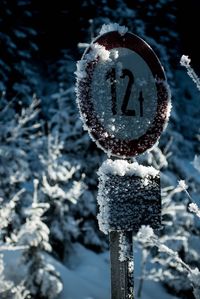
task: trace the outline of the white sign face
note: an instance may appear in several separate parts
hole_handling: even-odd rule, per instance
[[[135,52],[126,48],[115,48],[110,51],[110,56],[116,57],[113,65],[113,58],[111,62],[99,62],[96,67],[93,74],[93,79],[91,83],[92,95],[94,107],[98,117],[103,126],[109,134],[114,136],[118,139],[125,140],[137,139],[145,134],[155,117],[157,108],[157,91],[155,79],[148,65],[141,56],[140,56]]]
[[[78,104],[84,124],[93,140],[106,152],[114,156],[131,157],[142,153],[153,146],[160,136],[168,119],[170,103],[170,97],[168,87],[163,69],[158,59],[151,48],[141,39],[133,34],[127,33],[123,35],[116,31],[112,31],[99,36],[90,46],[84,54],[82,59],[78,65],[77,76],[77,88]]]

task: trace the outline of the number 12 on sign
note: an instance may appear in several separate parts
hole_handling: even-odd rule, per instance
[[[121,107],[121,111],[122,115],[129,116],[136,116],[136,111],[133,109],[128,109],[128,106],[134,82],[134,78],[133,74],[130,70],[126,69],[122,69],[122,73],[120,77],[122,79],[123,79],[128,76],[128,82],[125,93],[122,103]],[[113,115],[117,115],[117,102],[116,83],[116,72],[115,68],[111,68],[107,73],[106,79],[110,79],[111,88],[112,104],[112,111]],[[138,99],[140,106],[140,117],[143,117],[143,104],[144,100],[143,96],[142,91],[140,91]]]

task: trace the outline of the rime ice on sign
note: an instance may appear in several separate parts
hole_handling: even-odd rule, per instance
[[[159,172],[152,167],[139,166],[137,162],[130,164],[127,161],[119,160],[114,161],[110,160],[106,160],[99,170],[99,189],[97,198],[100,210],[98,218],[100,229],[106,234],[110,231],[114,230],[125,231],[136,231],[143,225],[149,225],[153,228],[159,228],[161,224],[161,205]]]
[[[154,53],[148,45],[138,37],[127,32],[127,28],[116,24],[111,24],[103,27],[100,34],[85,52],[81,60],[77,65],[77,98],[80,111],[85,127],[96,144],[109,154],[117,156],[130,157],[139,154],[152,147],[158,139],[167,121],[169,114],[169,97],[170,95],[163,69]]]

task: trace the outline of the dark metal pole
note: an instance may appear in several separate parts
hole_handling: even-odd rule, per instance
[[[110,231],[110,249],[111,271],[111,299],[134,299],[134,269],[133,250],[132,231]],[[120,243],[121,241],[120,239],[122,235],[125,242],[127,246],[125,252],[121,252],[123,256],[125,254],[124,260],[120,262],[120,251],[123,250]]]

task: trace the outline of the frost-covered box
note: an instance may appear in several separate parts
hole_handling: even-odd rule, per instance
[[[152,167],[147,167],[140,165],[136,162],[132,163],[122,160],[106,160],[99,170],[99,183],[98,202],[100,210],[98,217],[100,229],[105,233],[114,230],[127,230],[136,231],[143,225],[149,225],[153,228],[160,228],[161,224],[161,204],[160,181],[159,172]]]

